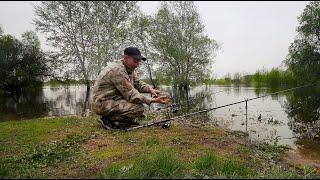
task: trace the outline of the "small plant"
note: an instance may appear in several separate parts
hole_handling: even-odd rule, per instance
[[[279,158],[280,154],[281,154],[290,148],[288,146],[278,145],[278,138],[276,138],[273,144],[264,143],[260,145],[259,145],[257,150],[258,150],[263,153],[269,156],[271,156],[270,158],[275,160]]]

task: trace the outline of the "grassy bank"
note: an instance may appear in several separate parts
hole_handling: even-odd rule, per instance
[[[117,131],[107,131],[100,127],[96,121],[96,116],[84,117],[47,118],[33,119],[21,121],[0,123],[0,178],[227,178],[309,178],[316,177],[314,169],[298,165],[286,164],[281,160],[287,150],[284,146],[248,143],[244,134],[239,132],[232,132],[219,128],[174,124],[170,129],[162,129],[158,127],[152,127],[129,132]]]

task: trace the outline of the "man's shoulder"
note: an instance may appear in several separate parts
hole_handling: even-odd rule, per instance
[[[107,66],[102,69],[101,74],[106,74],[110,72],[121,72],[124,68],[124,67],[121,61],[114,61],[109,63],[108,62]]]
[[[117,61],[116,61],[109,64],[106,71],[108,75],[106,75],[110,78],[119,78],[125,76],[127,76],[128,75],[124,65],[121,60]]]
[[[115,61],[110,63],[106,68],[110,69],[108,70],[119,72],[119,71],[124,69],[124,67],[123,63],[119,60],[120,61]]]

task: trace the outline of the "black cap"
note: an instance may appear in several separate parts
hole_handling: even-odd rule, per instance
[[[141,56],[140,50],[138,48],[134,47],[129,47],[124,50],[124,55],[127,55],[132,57],[136,59],[145,61],[146,59],[145,57]]]

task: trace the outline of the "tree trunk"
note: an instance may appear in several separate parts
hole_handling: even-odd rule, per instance
[[[86,88],[87,86],[86,90],[86,94],[85,101],[83,105],[82,114],[81,114],[83,117],[86,116],[86,110],[88,106],[89,108],[89,103],[90,89],[90,84],[89,80],[86,80]]]
[[[149,62],[148,58],[146,61],[149,75],[149,78],[152,84],[154,89],[158,87],[157,86],[152,76],[151,68]],[[146,44],[143,40],[142,38],[141,40],[143,44],[144,50],[144,52],[147,56],[147,51],[146,48],[147,50]]]
[[[152,76],[151,68],[149,64],[149,62],[147,59],[147,64],[149,76],[149,78],[152,84],[154,89],[158,87],[157,86]]]

